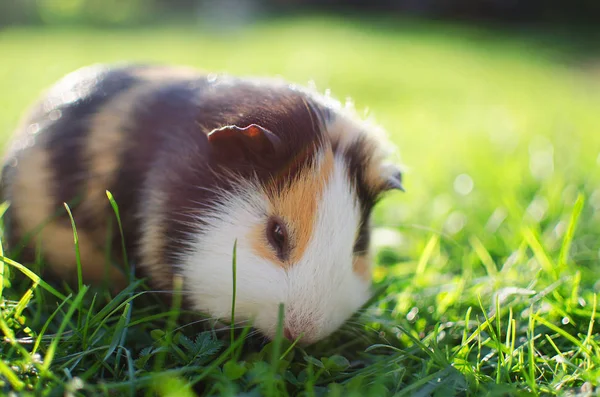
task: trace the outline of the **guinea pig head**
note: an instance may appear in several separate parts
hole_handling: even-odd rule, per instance
[[[227,320],[231,318],[233,291],[232,250],[236,241],[236,279],[235,322],[249,321],[266,336],[271,338],[276,335],[280,303],[284,306],[283,328],[285,338],[310,344],[326,337],[336,330],[369,299],[371,280],[371,260],[369,254],[369,220],[373,207],[382,193],[388,190],[402,188],[400,173],[394,166],[385,166],[379,151],[381,145],[351,120],[340,116],[331,116],[322,122],[308,126],[296,136],[289,131],[270,129],[260,124],[226,126],[214,129],[207,137],[215,153],[245,169],[255,169],[241,176],[232,171],[223,174],[230,182],[214,203],[209,218],[183,268],[195,308],[208,313],[213,317]],[[303,123],[295,123],[295,129],[302,128]]]

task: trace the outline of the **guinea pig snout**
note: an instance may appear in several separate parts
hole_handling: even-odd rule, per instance
[[[310,343],[315,340],[319,331],[318,326],[317,316],[312,316],[308,313],[298,314],[292,311],[287,313],[284,319],[284,326],[283,333],[284,337],[292,342],[298,340],[302,343]]]

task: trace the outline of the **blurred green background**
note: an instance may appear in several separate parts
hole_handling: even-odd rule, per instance
[[[161,20],[167,17],[189,17],[192,13],[197,17],[217,9],[248,17],[248,11],[256,15],[271,15],[311,11],[336,13],[349,11],[365,13],[377,12],[410,14],[428,17],[507,22],[534,22],[571,23],[596,25],[600,9],[600,4],[594,0],[575,0],[568,2],[557,0],[409,0],[127,0],[123,1],[113,0],[4,0],[0,5],[0,23],[31,24],[64,23],[84,23],[129,25]]]

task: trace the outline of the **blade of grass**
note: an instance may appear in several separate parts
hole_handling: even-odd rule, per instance
[[[413,391],[437,378],[443,378],[451,370],[451,366],[447,368],[443,369],[436,372],[420,379],[414,383],[404,389],[395,395],[397,397],[405,395],[413,395]]]
[[[509,307],[508,325],[507,326],[505,344],[506,350],[509,352],[514,352],[514,337],[515,337],[514,333],[517,329],[514,329],[513,309],[512,307]],[[504,367],[508,378],[510,371],[512,365],[513,355],[509,353]]]
[[[34,346],[32,350],[32,355],[35,354],[40,345],[42,339],[45,334],[46,331],[51,322],[54,318],[61,310],[64,305],[68,302],[68,299],[64,299],[59,305],[56,310],[53,311],[44,324],[35,341]]]
[[[117,221],[121,238],[121,242],[123,258],[124,265],[130,282],[132,281],[133,274],[132,273],[132,269],[130,266],[127,253],[126,246],[125,238],[123,230],[122,223],[120,216],[119,208],[111,192],[106,189],[106,194],[115,214]]]
[[[70,209],[67,203],[63,203],[66,210],[70,219],[71,224],[73,232],[75,252],[76,257],[77,275],[78,286],[78,290],[81,290],[83,286],[82,268],[81,263],[80,251],[78,234],[74,219]]]
[[[566,265],[567,260],[577,224],[584,205],[584,196],[580,193],[577,198],[572,211],[568,227],[564,237],[559,256],[558,262],[561,267]]]
[[[499,296],[496,296],[495,302],[496,322],[496,330],[493,335],[493,339],[494,339],[497,345],[498,355],[498,363],[496,377],[496,383],[499,384],[501,383],[502,371],[504,367],[505,363],[505,358],[503,348],[504,347],[501,340],[501,322],[500,301]]]
[[[574,344],[580,349],[590,356],[593,352],[589,350],[587,346],[586,346],[579,340],[561,328],[548,321],[542,317],[536,314],[532,314],[533,320],[538,322],[542,324],[553,331],[557,333]]]
[[[590,321],[588,327],[588,331],[585,339],[582,344],[584,346],[591,352],[593,350],[589,346],[593,331],[594,324],[596,315],[597,303],[597,294],[594,292],[593,299],[592,313],[590,317]],[[587,366],[589,369],[592,365],[591,359],[591,355],[587,353],[586,358]]]
[[[232,300],[231,321],[230,325],[231,329],[230,332],[231,344],[233,344],[235,337],[235,309],[236,303],[237,281],[237,239],[235,239],[233,247],[232,270],[232,289],[233,287],[232,296]]]
[[[15,308],[14,316],[17,317],[21,316],[21,315],[23,311],[29,303],[38,284],[34,282],[31,287],[27,289],[27,290],[22,296]]]
[[[273,344],[273,348],[271,354],[271,368],[273,372],[273,375],[275,375],[277,371],[278,363],[281,350],[281,346],[283,335],[283,325],[285,313],[284,312],[284,304],[280,302],[278,313],[278,320],[275,338],[274,337]]]
[[[563,352],[560,351],[560,350],[549,335],[544,335],[546,339],[551,345],[556,352],[561,358],[562,362],[561,363],[563,367],[564,370],[568,364],[568,361]]]
[[[124,301],[128,301],[144,294],[143,291],[135,294],[134,296],[130,296],[129,292],[135,290],[141,283],[142,285],[143,280],[136,280],[135,282],[129,285],[118,294],[105,306],[96,314],[92,317],[91,322],[92,327],[101,322],[107,317],[109,313],[115,310],[115,308],[123,304]]]
[[[124,351],[126,358],[128,367],[128,376],[130,380],[131,384],[130,390],[129,391],[130,396],[135,396],[135,365],[132,358],[131,354],[129,350],[123,347],[120,348]]]
[[[470,316],[472,311],[472,307],[470,306],[469,306],[466,312],[465,317],[465,326],[463,330],[462,342],[461,345],[464,346],[467,340],[468,331],[470,320]]]
[[[279,358],[279,360],[283,360],[292,350],[294,348],[304,335],[304,333],[301,333]]]
[[[56,290],[56,289],[47,283],[32,271],[26,267],[19,263],[7,257],[1,256],[1,261],[6,264],[16,268],[29,278],[34,282],[36,282],[46,290],[59,299],[63,300],[67,297]]]
[[[97,294],[94,294],[90,307],[86,316],[86,318],[83,327],[83,332],[81,342],[82,340],[82,349],[86,349],[88,345],[87,333],[88,335],[89,325],[90,319],[93,312],[97,296]]]
[[[88,288],[87,286],[82,286],[82,289],[78,291],[78,293],[69,308],[59,327],[59,328],[52,341],[47,351],[45,356],[44,361],[42,368],[44,373],[48,372],[58,345],[65,328],[71,317],[77,309],[81,310],[81,303],[84,297],[87,292]]]
[[[419,259],[419,261],[415,273],[416,277],[422,275],[425,270],[427,264],[433,253],[433,251],[437,245],[439,241],[439,236],[435,233],[429,240]]]
[[[535,381],[536,377],[535,375],[536,371],[535,358],[535,334],[535,324],[536,316],[533,312],[533,308],[534,307],[530,306],[529,317],[529,321],[527,333],[528,333],[528,372],[529,378],[528,380],[530,387],[534,393],[538,394],[537,391],[537,386]]]
[[[3,296],[4,282],[5,263],[4,260],[0,260],[0,301]],[[4,258],[4,252],[2,244],[2,239],[0,239],[0,256]]]
[[[482,333],[485,329],[489,327],[491,328],[492,326],[492,322],[495,320],[496,314],[492,314],[494,315],[488,317],[486,316],[485,315],[486,320],[482,323],[478,325],[478,326],[470,336],[469,336],[464,344],[467,345],[469,344]]]
[[[171,307],[172,315],[168,318],[165,333],[165,346],[171,346],[173,335],[173,329],[175,328],[175,324],[180,313],[182,297],[183,277],[177,275],[173,277],[173,299]],[[166,349],[159,351],[154,367],[154,372],[158,372],[163,369],[164,362],[166,358],[167,350]]]
[[[523,235],[529,246],[533,252],[540,265],[541,265],[545,272],[552,276],[554,280],[558,280],[559,276],[553,263],[547,253],[544,249],[534,231],[530,228],[525,228],[523,231]]]
[[[128,302],[125,306],[125,308],[116,325],[112,340],[106,353],[103,359],[106,361],[115,350],[121,341],[122,336],[126,329],[127,315],[130,309],[130,303]]]
[[[0,205],[0,218],[1,220],[4,216],[6,212],[10,206],[10,202],[9,201],[5,201],[1,204]]]
[[[95,335],[100,331],[105,324],[115,313],[119,311],[123,308],[130,302],[136,298],[142,295],[144,293],[140,293],[128,298],[123,302],[119,304],[116,308],[107,314],[103,317],[101,319],[89,339],[94,339]],[[92,321],[95,326],[96,322],[94,321],[98,316],[97,314]]]
[[[498,273],[497,267],[491,256],[488,251],[480,240],[475,236],[471,236],[469,240],[472,247],[487,271],[488,275],[495,278]]]

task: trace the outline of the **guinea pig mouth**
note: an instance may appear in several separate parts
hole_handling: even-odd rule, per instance
[[[283,337],[290,342],[295,343],[302,346],[307,346],[317,342],[319,339],[311,337],[304,332],[300,331],[297,331],[292,328],[288,327],[284,327],[283,332]]]
[[[288,313],[288,317],[284,319],[282,334],[282,337],[293,343],[296,343],[304,346],[312,344],[316,342],[324,337],[320,331],[316,322],[308,317],[300,316],[295,316],[294,313]]]
[[[305,347],[318,342],[321,338],[312,337],[304,332],[300,331],[296,331],[288,327],[284,327],[281,335],[282,339],[286,340],[291,343],[295,343],[297,345]],[[271,333],[266,337],[271,341],[275,341],[277,338],[277,332]]]
[[[281,338],[301,346],[307,346],[317,342],[323,338],[319,337],[319,333],[317,329],[312,327],[296,327],[290,324],[286,320],[281,331]],[[255,326],[260,333],[270,341],[275,341],[278,337],[278,331],[277,326],[265,329],[255,325]]]

